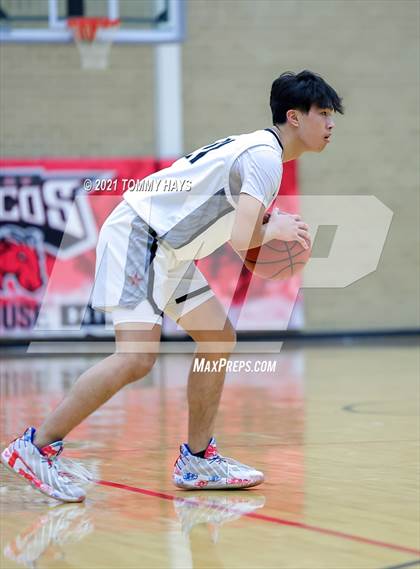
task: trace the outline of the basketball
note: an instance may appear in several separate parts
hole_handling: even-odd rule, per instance
[[[243,257],[245,266],[254,274],[264,279],[279,280],[285,280],[297,274],[303,269],[310,257],[312,248],[306,249],[297,241],[291,241],[273,240],[260,247],[249,249]],[[263,223],[267,223],[269,218],[269,214],[265,214]]]

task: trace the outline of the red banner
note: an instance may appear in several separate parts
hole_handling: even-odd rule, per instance
[[[139,159],[43,159],[35,160],[17,159],[0,161],[0,328],[3,338],[23,337],[85,335],[89,333],[112,334],[112,329],[106,327],[104,314],[92,310],[88,305],[94,279],[95,251],[98,231],[104,220],[119,201],[124,179],[141,179],[167,164],[159,164],[153,158]],[[256,278],[250,279],[250,273],[242,269],[242,263],[230,247],[227,245],[199,263],[211,286],[242,329],[284,329],[288,324],[300,285],[299,276],[286,281],[266,281]],[[282,197],[278,198],[276,205],[286,211],[298,211],[296,171],[294,163],[286,164],[282,185]],[[85,180],[92,181],[91,191],[86,192]]]

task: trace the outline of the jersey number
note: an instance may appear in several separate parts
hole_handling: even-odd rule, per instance
[[[213,150],[215,150],[233,141],[233,138],[226,138],[226,139],[213,143],[185,156],[185,158],[189,160],[191,164],[193,164],[208,153]]]

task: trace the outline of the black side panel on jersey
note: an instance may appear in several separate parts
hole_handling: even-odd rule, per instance
[[[173,249],[178,249],[190,243],[223,216],[235,209],[228,201],[224,188],[223,188],[213,195],[204,203],[180,221],[171,229],[160,238],[168,243]]]

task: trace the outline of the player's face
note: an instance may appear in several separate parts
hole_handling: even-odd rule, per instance
[[[328,108],[320,108],[314,105],[313,105],[307,114],[303,113],[299,113],[299,125],[298,129],[299,137],[305,146],[307,151],[320,152],[323,150],[330,141],[332,135],[332,131],[335,125],[333,119],[333,110]]]

